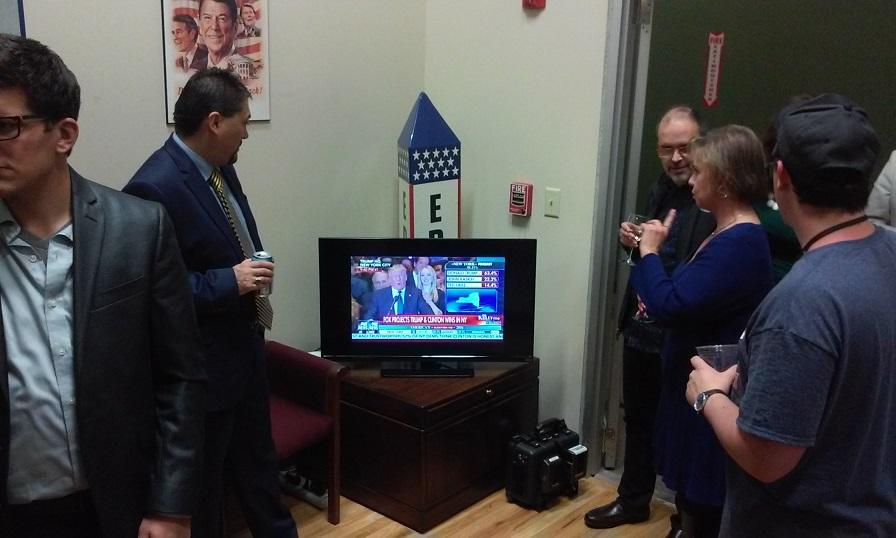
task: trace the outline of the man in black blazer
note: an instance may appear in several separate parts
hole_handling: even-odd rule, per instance
[[[131,197],[84,179],[68,166],[67,159],[77,140],[80,90],[76,79],[55,53],[36,41],[0,34],[0,307],[0,535],[20,537],[69,537],[188,536],[199,474],[204,384],[197,328],[182,260],[178,252],[173,227],[161,206]]]
[[[267,382],[263,352],[265,316],[271,304],[256,294],[273,280],[274,263],[249,260],[252,253],[263,248],[251,209],[233,166],[242,140],[248,137],[247,126],[249,120],[248,91],[232,73],[214,68],[196,73],[184,87],[174,108],[175,132],[140,168],[123,190],[163,204],[172,218],[189,277],[204,347],[209,384],[202,507],[194,519],[193,537],[222,537],[223,480],[231,481],[253,536],[296,537],[296,528],[289,511],[280,501],[277,463],[271,438]]]

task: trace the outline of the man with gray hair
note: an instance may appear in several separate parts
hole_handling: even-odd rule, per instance
[[[420,298],[420,293],[418,289],[407,286],[408,278],[407,271],[404,265],[397,263],[388,268],[389,285],[373,291],[370,302],[365,307],[364,319],[382,320],[385,315],[415,314],[419,313],[418,302]]]
[[[870,176],[878,155],[879,141],[863,109],[841,95],[827,94],[785,108],[777,118],[777,144],[773,153],[775,197],[785,222],[793,228],[805,253],[783,280],[772,290],[750,319],[741,343],[738,366],[719,373],[695,356],[686,396],[708,420],[728,454],[727,495],[720,532],[725,536],[896,536],[896,432],[893,403],[896,399],[896,317],[891,313],[896,297],[896,233],[872,225],[864,212],[871,186]]]
[[[619,317],[618,331],[623,335],[623,395],[626,433],[624,467],[616,500],[588,512],[585,517],[586,525],[593,528],[611,528],[622,524],[642,522],[648,519],[656,478],[653,449],[653,432],[660,391],[661,367],[659,358],[665,330],[648,316],[630,284]],[[678,264],[690,257],[697,247],[714,230],[715,222],[710,214],[699,211],[695,204],[688,181],[692,173],[687,144],[701,133],[700,119],[695,110],[679,104],[666,111],[657,125],[657,153],[663,168],[663,173],[651,188],[644,216],[663,220],[671,209],[676,209],[678,217],[673,223],[669,237],[659,254],[669,274]],[[628,249],[634,248],[637,260],[637,232],[631,223],[623,222],[619,230],[619,242]],[[678,519],[673,516],[671,537],[678,532]]]

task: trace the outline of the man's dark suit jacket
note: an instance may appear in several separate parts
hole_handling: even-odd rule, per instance
[[[207,66],[208,50],[205,46],[198,46],[189,67],[190,69],[199,71],[203,69]]]
[[[213,192],[192,161],[171,137],[147,159],[123,190],[143,198],[160,202],[167,210],[174,224],[178,240],[188,272],[204,347],[209,396],[208,410],[216,411],[230,408],[240,400],[255,368],[263,367],[260,344],[256,326],[253,294],[239,295],[233,267],[244,259],[238,242]],[[256,223],[233,166],[221,166],[222,175],[238,202],[254,244],[261,248]]]
[[[384,316],[394,312],[393,306],[394,302],[392,294],[392,287],[375,290],[372,294],[372,299],[369,305],[365,310],[364,319],[370,319],[381,320]],[[405,295],[404,306],[402,310],[402,314],[419,314],[419,306],[418,302],[423,302],[418,289],[405,287]]]
[[[207,64],[208,50],[205,46],[198,46],[187,69],[198,71],[206,68]],[[184,65],[183,58],[180,53],[176,53],[178,56],[175,62],[176,68],[184,70]]]
[[[170,221],[161,207],[88,181],[71,169],[74,250],[73,273],[73,340],[75,363],[76,411],[83,465],[105,537],[136,536],[141,518],[148,513],[192,514],[196,500],[202,439],[205,382],[194,314],[183,265]],[[0,326],[0,498],[0,508],[5,508],[9,460],[10,416],[6,346]]]
[[[407,278],[406,287],[411,289],[415,289],[419,290],[419,289],[414,278],[415,271],[411,271],[407,272]]]

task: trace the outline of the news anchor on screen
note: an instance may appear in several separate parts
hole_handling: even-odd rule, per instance
[[[407,287],[407,270],[402,264],[395,264],[389,268],[388,273],[390,286],[373,292],[371,302],[365,309],[365,319],[382,320],[384,316],[395,314],[419,314],[419,309],[420,293],[418,289]]]

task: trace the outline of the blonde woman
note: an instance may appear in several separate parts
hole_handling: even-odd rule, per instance
[[[435,271],[432,266],[426,265],[420,270],[421,292],[421,297],[418,305],[420,314],[425,314],[429,313],[439,315],[445,313],[445,292],[437,288],[437,280]]]

